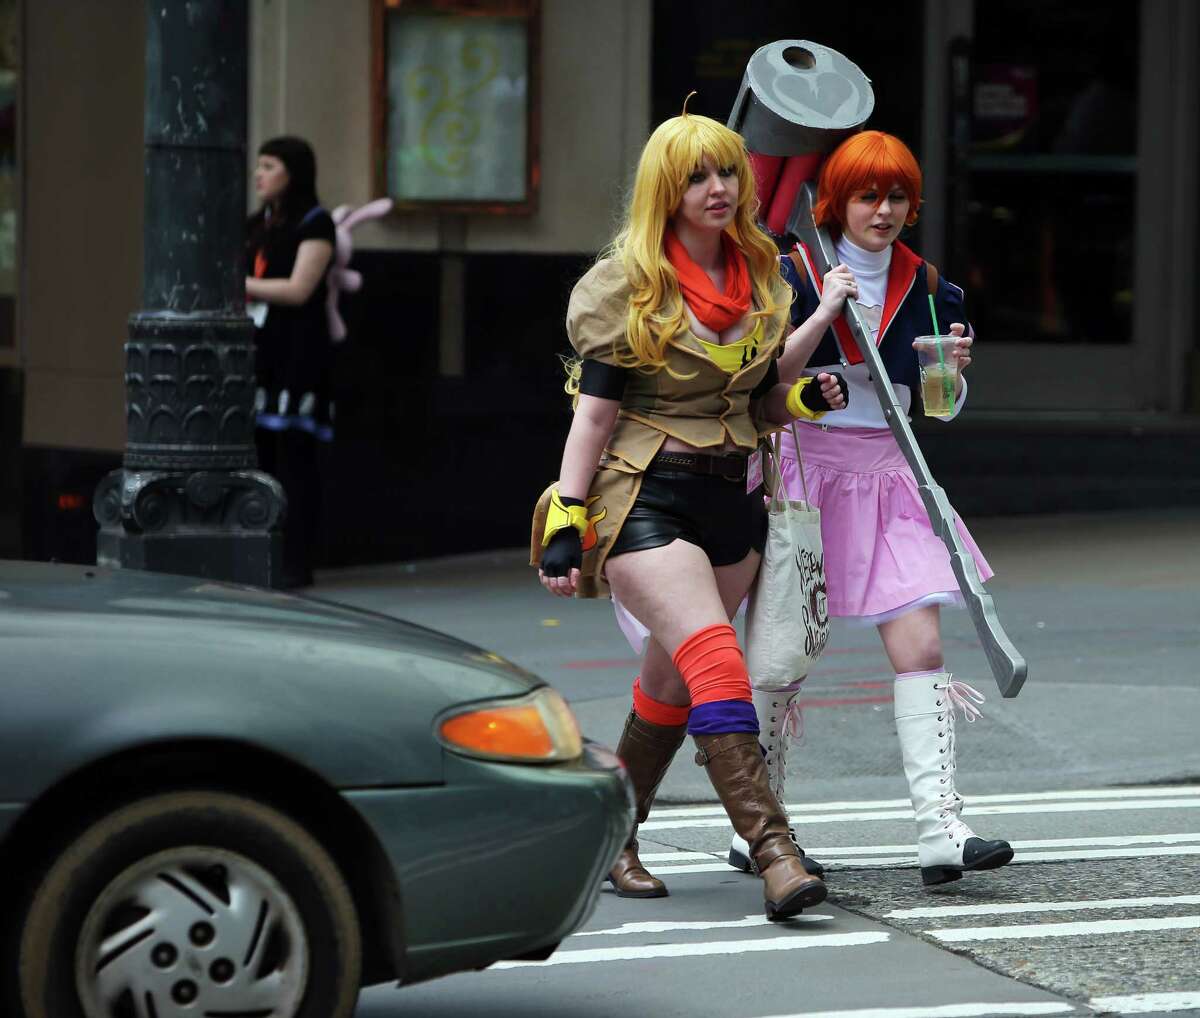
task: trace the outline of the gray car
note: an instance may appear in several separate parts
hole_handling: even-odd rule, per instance
[[[394,980],[407,983],[512,958],[544,958],[589,916],[603,876],[630,832],[628,780],[611,752],[582,742],[569,708],[545,683],[497,656],[437,633],[366,612],[263,590],[172,576],[0,561],[0,836],[3,1014],[31,1018],[162,1018],[211,1014],[343,1018],[352,1014],[360,986]]]

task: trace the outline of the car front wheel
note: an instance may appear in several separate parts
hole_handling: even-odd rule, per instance
[[[297,1018],[350,1018],[357,1000],[361,963],[361,937],[352,898],[337,866],[317,840],[291,818],[256,800],[216,791],[188,791],[154,796],[123,806],[87,827],[58,855],[33,895],[19,945],[19,987],[27,1018],[166,1018],[209,1014],[293,1016]]]

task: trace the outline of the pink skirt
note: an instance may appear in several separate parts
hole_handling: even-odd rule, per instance
[[[829,610],[832,616],[857,617],[874,625],[926,604],[963,604],[946,547],[932,529],[913,474],[889,429],[829,428],[797,423],[809,499],[820,510]],[[783,432],[783,475],[790,499],[805,499],[790,430]],[[961,520],[957,520],[958,530],[984,581],[994,574]]]

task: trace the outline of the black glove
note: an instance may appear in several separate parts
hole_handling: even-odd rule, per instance
[[[815,377],[813,383],[804,387],[800,394],[800,402],[812,412],[827,412],[833,409],[822,394],[819,380]],[[836,372],[828,372],[837,382],[845,401],[845,409],[849,404],[849,395],[848,386],[843,376]]]
[[[564,577],[569,576],[571,568],[579,569],[582,563],[582,550],[580,533],[573,527],[565,527],[552,536],[542,555],[541,568],[546,577]],[[559,496],[564,506],[581,505],[586,503],[581,499]]]

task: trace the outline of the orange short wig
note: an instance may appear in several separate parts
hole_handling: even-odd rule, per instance
[[[858,133],[845,140],[825,161],[820,172],[818,184],[818,199],[813,211],[818,226],[829,226],[839,229],[843,226],[847,205],[856,192],[875,187],[885,190],[897,183],[910,199],[910,210],[905,223],[911,227],[917,220],[922,190],[922,176],[920,168],[910,149],[896,136],[872,130]]]

